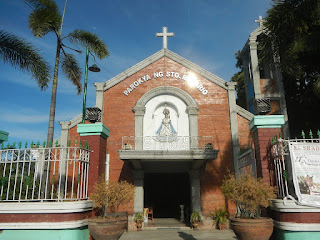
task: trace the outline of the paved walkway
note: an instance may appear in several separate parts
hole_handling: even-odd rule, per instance
[[[136,231],[129,232],[125,232],[119,240],[235,240],[237,239],[234,234],[232,230],[225,230],[221,231],[213,229],[211,230],[193,230],[185,224],[176,219],[172,218],[156,218],[144,224],[144,230],[140,232]]]
[[[225,230],[221,231],[217,230],[192,230],[162,229],[157,229],[155,230],[145,230],[140,232],[136,231],[130,232],[126,232],[121,236],[120,240],[235,240],[237,239],[234,234],[231,230]]]

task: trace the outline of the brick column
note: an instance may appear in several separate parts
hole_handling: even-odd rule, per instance
[[[270,174],[272,163],[270,162],[271,146],[271,141],[274,136],[278,136],[282,132],[281,127],[284,123],[284,115],[269,115],[267,116],[256,116],[250,121],[249,126],[251,132],[252,132],[254,144],[256,164],[257,176],[262,178],[269,183],[273,183],[273,178]]]
[[[94,185],[98,180],[101,175],[105,174],[106,160],[106,147],[107,139],[110,135],[110,130],[105,126],[101,123],[97,123],[93,124],[77,124],[77,131],[80,135],[80,140],[87,142],[90,146],[90,157],[88,189],[88,196],[92,193]]]

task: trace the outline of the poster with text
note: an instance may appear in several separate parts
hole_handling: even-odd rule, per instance
[[[290,142],[289,145],[290,154],[292,163],[293,177],[294,184],[296,193],[298,197],[300,204],[320,207],[320,143],[312,143]]]

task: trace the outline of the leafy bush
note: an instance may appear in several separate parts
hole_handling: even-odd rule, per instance
[[[192,223],[196,222],[200,222],[201,220],[201,214],[200,216],[199,212],[196,211],[192,213],[190,217],[190,222]]]
[[[111,209],[115,212],[115,218],[117,217],[119,208],[122,204],[128,204],[134,197],[134,186],[126,181],[114,182],[110,182],[106,183],[104,176],[101,176],[95,186],[93,192],[90,197],[94,202],[94,208],[96,208],[101,216],[105,216],[105,210],[107,205]]]
[[[220,208],[217,210],[215,210],[215,212],[210,214],[213,220],[214,220],[217,225],[222,224],[226,224],[228,221],[228,213],[226,209],[224,208]]]
[[[223,180],[223,183],[221,189],[225,197],[233,201],[237,204],[237,217],[249,217],[253,218],[260,217],[260,207],[269,207],[269,200],[276,197],[276,188],[272,187],[266,182],[262,179],[256,179],[250,175],[242,177],[236,179],[234,175],[230,174]]]
[[[141,212],[134,214],[134,220],[135,222],[142,221],[144,220],[144,216],[142,212]]]

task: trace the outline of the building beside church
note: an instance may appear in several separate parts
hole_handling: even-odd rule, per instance
[[[260,15],[259,20],[255,20],[255,22],[259,23],[259,27],[252,32],[249,37],[240,54],[240,57],[243,63],[244,79],[245,83],[246,101],[247,106],[246,107],[250,112],[256,115],[283,115],[284,117],[285,123],[283,127],[284,136],[289,138],[289,129],[287,109],[284,91],[282,74],[280,68],[279,56],[271,48],[272,58],[268,59],[264,59],[261,55],[261,49],[258,48],[259,42],[264,35],[267,35],[267,31],[263,28],[263,20]]]
[[[107,175],[111,181],[125,180],[134,184],[136,192],[134,202],[128,212],[142,212],[144,207],[153,207],[155,217],[175,217],[179,215],[180,205],[184,205],[185,210],[189,212],[197,210],[207,215],[216,208],[226,206],[226,201],[220,190],[221,181],[229,171],[237,171],[238,165],[238,157],[240,149],[251,147],[251,140],[249,128],[249,121],[253,118],[253,114],[238,106],[235,100],[235,84],[224,80],[173,52],[167,49],[167,30],[163,27],[163,49],[109,80],[96,83],[96,106],[102,110],[102,118],[101,123],[110,130],[110,135],[107,139],[105,147],[108,151],[108,157],[109,161]],[[76,126],[81,122],[81,115],[68,122],[62,122],[61,144],[71,141],[80,139]]]

